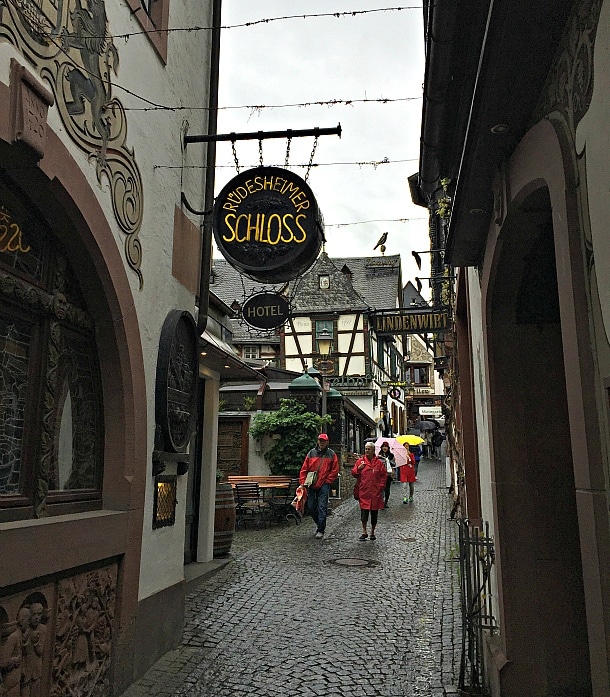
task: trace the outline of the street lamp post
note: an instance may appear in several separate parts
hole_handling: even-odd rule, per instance
[[[318,370],[320,370],[321,376],[322,398],[322,417],[326,416],[327,410],[327,397],[325,381],[326,373],[326,362],[331,351],[332,341],[332,337],[328,329],[325,326],[320,332],[317,338],[318,344],[318,349],[322,359],[318,364]],[[323,423],[322,430],[325,434],[326,431],[326,424]]]

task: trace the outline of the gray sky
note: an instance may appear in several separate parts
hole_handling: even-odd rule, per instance
[[[422,3],[368,0],[223,0],[222,30],[218,131],[222,133],[334,127],[341,122],[343,136],[320,136],[308,182],[318,202],[326,223],[327,252],[331,256],[372,256],[380,253],[372,249],[383,232],[389,232],[386,254],[402,254],[404,282],[429,275],[429,255],[423,256],[423,269],[419,273],[410,252],[429,249],[426,210],[411,203],[407,179],[418,167],[424,61]],[[216,193],[236,174],[230,143],[217,144]],[[304,178],[309,160],[314,138],[300,138],[292,140],[289,167]],[[237,155],[242,170],[259,165],[259,148],[257,140],[236,142]],[[263,142],[263,164],[284,167],[286,140],[267,140]],[[405,8],[343,16],[305,16],[400,7]],[[278,107],[282,105],[333,101],[354,101],[350,104]],[[224,109],[243,105],[273,106],[277,108],[245,109]],[[234,25],[271,19],[275,20],[239,28]],[[428,283],[423,281],[423,294],[429,298]],[[297,15],[291,19],[273,19]]]

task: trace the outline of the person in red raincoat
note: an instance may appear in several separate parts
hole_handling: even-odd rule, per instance
[[[384,507],[383,497],[385,489],[387,474],[385,462],[375,455],[375,443],[365,443],[365,455],[357,460],[352,469],[352,476],[357,477],[358,497],[361,513],[361,518],[363,533],[359,538],[362,542],[368,538],[367,527],[370,511],[371,527],[370,541],[376,539],[375,533],[378,517],[378,511]]]
[[[316,539],[321,539],[325,532],[330,487],[337,477],[339,472],[339,462],[336,454],[329,446],[329,437],[325,432],[318,435],[318,445],[310,450],[304,461],[299,474],[299,484],[304,487],[308,472],[317,472],[317,481],[307,489],[307,505],[317,529],[315,535]]]
[[[416,481],[415,456],[413,452],[408,452],[409,459],[406,464],[398,468],[398,473],[399,481],[403,483],[403,503],[413,502],[414,486],[414,482]]]

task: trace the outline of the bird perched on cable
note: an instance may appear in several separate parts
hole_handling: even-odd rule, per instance
[[[379,247],[382,254],[385,252],[385,242],[387,241],[388,233],[389,232],[384,232],[380,239],[378,241],[373,249],[375,250]]]

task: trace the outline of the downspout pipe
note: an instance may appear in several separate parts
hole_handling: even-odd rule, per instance
[[[424,83],[424,98],[422,120],[422,131],[420,147],[420,168],[419,179],[420,189],[426,198],[430,198],[439,187],[441,175],[439,161],[439,152],[441,136],[446,113],[448,92],[452,79],[452,50],[458,3],[454,0],[430,0],[426,41],[426,71]]]
[[[201,337],[207,326],[209,307],[209,298],[210,276],[212,257],[212,237],[215,178],[216,144],[213,140],[206,144],[206,175],[204,195],[204,217],[201,227],[201,249],[197,327],[198,336]],[[217,135],[219,73],[222,0],[213,0],[211,46],[210,61],[211,59],[208,104],[209,109],[207,135]]]

